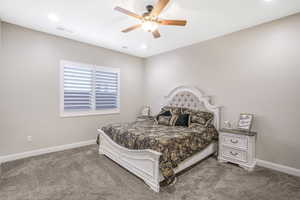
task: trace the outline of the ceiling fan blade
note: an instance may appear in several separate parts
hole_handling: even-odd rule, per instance
[[[168,25],[181,26],[185,26],[187,23],[187,21],[185,20],[159,20],[159,23],[162,25]]]
[[[156,30],[152,32],[154,38],[160,38],[161,36],[158,30]]]
[[[120,7],[115,7],[114,10],[118,11],[129,16],[139,19],[142,19],[143,17],[139,15],[128,10],[124,9]]]
[[[141,27],[142,25],[141,24],[137,24],[137,25],[132,26],[124,30],[121,31],[124,33],[126,33],[134,30]]]
[[[150,15],[153,16],[158,16],[166,6],[169,2],[169,0],[159,0],[159,2],[154,6],[153,10],[152,10]]]

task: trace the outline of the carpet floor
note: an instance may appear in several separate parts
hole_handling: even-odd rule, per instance
[[[218,163],[213,156],[201,162],[178,176],[177,183],[172,186],[162,187],[160,193],[156,193],[151,190],[139,179],[109,159],[104,156],[97,155],[97,148],[94,144],[86,147],[53,153],[2,164],[2,173],[0,181],[0,199],[3,200],[155,200],[247,200],[300,200],[300,178],[291,176],[264,168],[258,167],[254,171],[250,173],[234,165]]]

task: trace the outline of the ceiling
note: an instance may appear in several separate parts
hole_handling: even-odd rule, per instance
[[[144,13],[146,4],[153,4],[158,0],[67,0],[0,0],[0,17],[4,21],[40,31],[88,43],[114,50],[141,57],[147,57],[206,40],[253,26],[299,12],[300,12],[300,0],[171,0],[169,4],[160,16],[167,19],[185,19],[189,21],[186,27],[160,26],[160,30],[162,37],[158,39],[154,39],[151,34],[145,32],[141,29],[125,34],[121,32],[121,30],[137,23],[137,20],[126,16],[113,10],[114,6],[120,6],[140,14]],[[58,18],[56,23],[48,19],[51,14],[53,19]]]

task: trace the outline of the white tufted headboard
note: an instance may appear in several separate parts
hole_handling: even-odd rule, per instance
[[[204,95],[198,88],[195,87],[181,86],[174,89],[166,96],[165,97],[165,102],[164,106],[180,107],[187,108],[195,110],[201,110],[210,112],[214,114],[214,125],[217,130],[219,130],[220,126],[220,106],[216,106],[211,104],[210,101],[210,96],[208,96]]]

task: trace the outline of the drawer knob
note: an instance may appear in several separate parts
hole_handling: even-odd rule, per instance
[[[238,143],[238,140],[235,140],[231,139],[231,141],[230,139],[231,143],[236,144]]]
[[[238,154],[239,153],[235,152],[230,151],[230,154],[234,156],[237,156]]]

